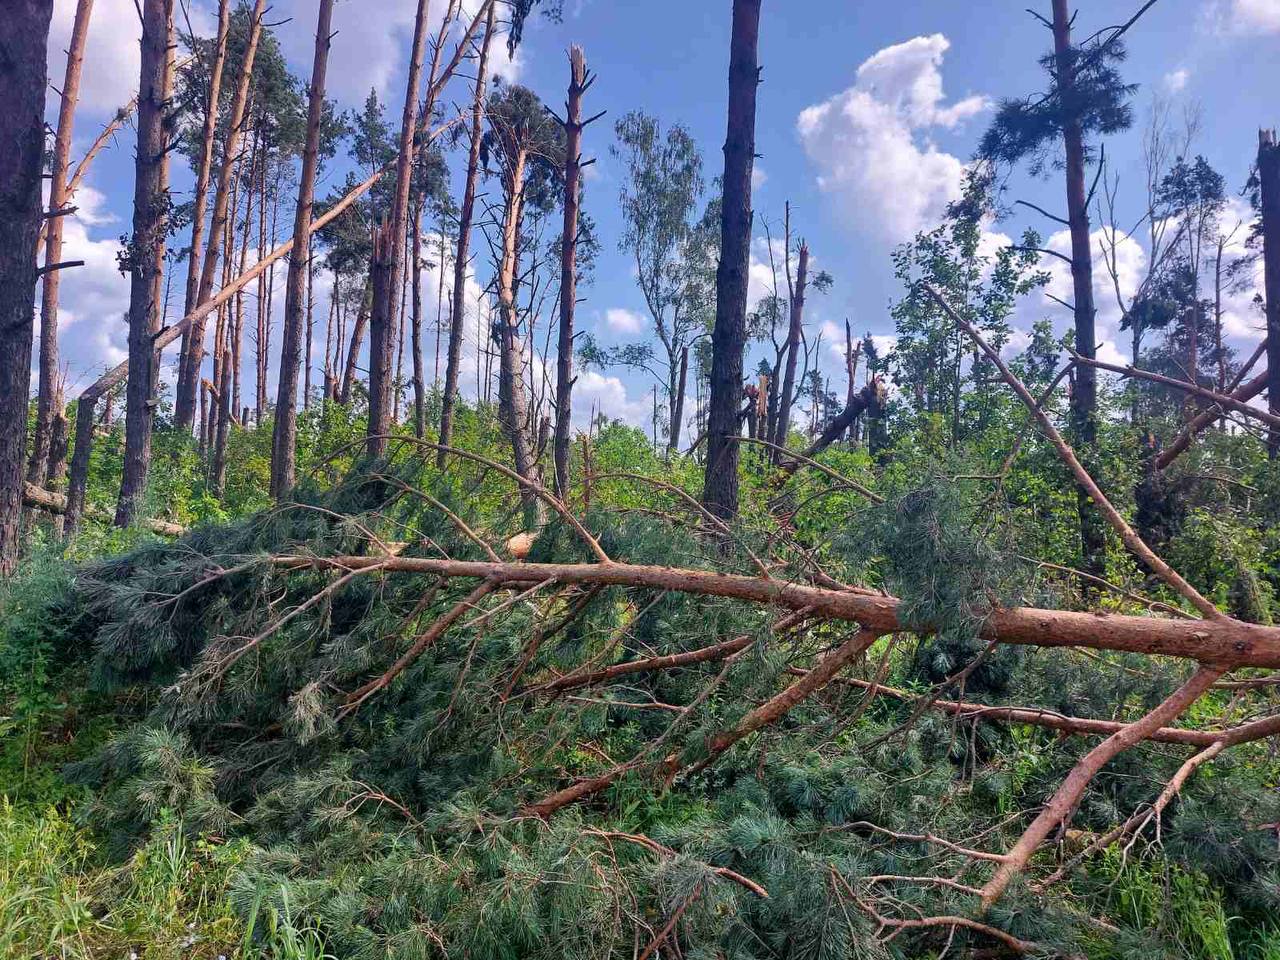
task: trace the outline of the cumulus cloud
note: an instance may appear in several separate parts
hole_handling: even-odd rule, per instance
[[[139,79],[141,26],[133,0],[97,0],[92,11],[82,76],[79,108],[81,113],[97,116],[111,113],[133,98]],[[77,0],[55,0],[48,44],[48,69],[55,86],[61,88]],[[49,109],[56,115],[58,99],[55,93],[48,97]]]
[[[608,308],[604,315],[605,322],[609,329],[616,333],[626,335],[633,335],[641,333],[645,326],[645,318],[635,311],[623,308]]]
[[[937,220],[948,203],[960,196],[965,165],[956,157],[938,149],[928,135],[936,129],[951,130],[989,107],[988,99],[975,95],[947,105],[940,68],[951,41],[941,34],[920,36],[877,52],[858,68],[854,85],[822,102],[803,109],[796,122],[801,143],[816,169],[820,188],[838,198],[868,232],[890,242],[901,242]]]

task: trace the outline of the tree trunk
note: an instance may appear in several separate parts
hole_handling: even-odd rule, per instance
[[[304,411],[310,408],[310,398],[312,385],[313,340],[314,322],[314,255],[308,257],[307,264],[306,290],[305,331],[305,345],[302,363],[304,381],[303,386],[303,399],[302,406]]]
[[[334,0],[320,0],[318,12],[312,74],[310,84],[307,128],[295,215],[294,234],[287,275],[276,408],[273,435],[270,492],[275,499],[286,497],[293,487],[296,477],[296,444],[297,428],[296,397],[304,319],[304,299],[310,256],[310,230],[318,157],[320,129],[324,106],[327,63],[332,32],[331,21]],[[310,327],[307,323],[306,335],[309,370]]]
[[[44,152],[44,113],[47,70],[47,42],[53,0],[17,0],[6,5],[0,39],[0,109],[4,134],[0,139],[0,575],[10,575],[17,565],[23,496],[23,474],[34,319],[34,295],[38,238],[42,220],[41,187]]]
[[[168,217],[168,154],[171,120],[168,116],[172,74],[173,0],[144,0],[143,11],[133,226],[129,249],[130,291],[128,350],[128,381],[126,393],[125,440],[121,486],[115,517],[117,527],[132,524],[139,501],[145,491],[150,464],[152,431],[155,410],[158,354],[155,342],[163,318],[158,286],[162,275]]]
[[[751,184],[754,154],[756,102],[759,73],[757,54],[761,0],[734,0],[728,85],[728,110],[721,224],[721,254],[716,283],[717,303],[713,332],[707,451],[702,500],[709,511],[724,520],[737,515],[739,496],[738,473],[739,445],[734,439],[738,433],[743,386],[742,381],[746,333],[745,321],[752,219]]]
[[[686,345],[681,348],[681,356],[677,381],[671,412],[671,420],[669,432],[668,451],[670,455],[678,451],[681,433],[687,385],[689,347]]]
[[[803,324],[803,311],[807,281],[809,250],[806,244],[802,243],[799,252],[796,281],[790,300],[790,319],[787,343],[787,354],[776,426],[776,434],[771,440],[779,448],[785,447],[790,425],[791,410],[795,399],[796,371]],[[774,460],[778,463],[779,453],[774,450]]]
[[[389,222],[385,225],[383,240],[386,275],[384,283],[375,284],[370,319],[369,403],[367,452],[372,457],[381,457],[385,451],[392,424],[392,366],[395,340],[394,327],[396,294],[401,284],[403,261],[403,239],[406,234],[419,102],[419,81],[426,48],[429,0],[418,0],[414,36],[409,65],[400,136],[395,187]],[[381,258],[375,253],[375,263]]]
[[[196,304],[201,305],[211,297],[222,248],[223,228],[227,218],[233,170],[239,157],[239,145],[245,120],[255,57],[267,4],[266,0],[255,0],[243,63],[232,107],[215,194],[213,215],[210,224],[208,245],[201,268]],[[194,419],[196,396],[204,350],[205,318],[199,315],[184,333],[175,398],[175,425],[180,429],[190,429]]]
[[[481,44],[472,110],[468,164],[463,198],[459,213],[458,239],[455,253],[454,280],[445,380],[442,398],[440,445],[448,446],[452,439],[455,407],[458,393],[465,310],[466,277],[470,237],[478,184],[484,102],[487,89],[487,70],[490,46],[494,33],[496,4],[489,7],[484,36]],[[446,455],[442,448],[437,457],[438,466],[443,467]],[[477,342],[477,356],[482,346]]]
[[[1095,309],[1092,276],[1092,256],[1085,176],[1086,159],[1081,118],[1070,105],[1075,102],[1074,79],[1076,52],[1071,43],[1071,19],[1067,0],[1052,0],[1056,69],[1061,101],[1068,106],[1063,126],[1067,204],[1071,244],[1071,269],[1073,281],[1075,340],[1076,352],[1090,359],[1096,358]],[[1076,436],[1075,447],[1088,462],[1095,453],[1097,430],[1097,372],[1085,365],[1076,369],[1070,403],[1071,421]],[[1103,524],[1083,490],[1077,489],[1077,497],[1084,568],[1095,576],[1103,573],[1105,544]]]
[[[572,388],[574,383],[573,369],[574,317],[576,298],[576,248],[581,192],[580,187],[583,96],[591,83],[582,49],[574,45],[570,50],[571,78],[568,88],[565,123],[566,145],[564,164],[564,203],[561,248],[561,275],[555,410],[554,463],[556,492],[562,499],[568,494]]]
[[[225,63],[230,16],[230,0],[219,0],[218,25],[213,61],[210,66],[210,83],[202,132],[201,151],[194,192],[191,236],[184,304],[184,316],[192,311],[198,302],[203,259],[202,245],[203,241],[208,188],[213,164],[215,139],[222,78]]]
[[[78,0],[69,44],[50,174],[49,211],[51,215],[45,231],[45,265],[54,265],[61,261],[64,216],[58,214],[67,206],[67,184],[74,118],[81,78],[84,53],[93,0]],[[56,416],[55,405],[59,379],[58,304],[61,270],[50,270],[43,275],[40,330],[39,379],[36,423],[27,473],[28,480],[39,485],[45,485],[50,463],[51,429]]]
[[[340,402],[345,405],[349,404],[357,372],[359,355],[363,345],[365,332],[367,327],[372,295],[370,278],[366,278],[352,328],[352,332],[345,362],[339,397]]]
[[[522,477],[535,482],[539,480],[533,441],[530,435],[524,383],[523,340],[516,334],[518,321],[515,294],[518,271],[519,239],[524,197],[524,175],[527,157],[522,148],[512,160],[508,183],[503,185],[506,193],[501,254],[498,277],[499,321],[498,328],[499,350],[499,419],[512,445],[515,470]],[[543,516],[542,501],[522,484],[521,495],[528,525],[540,527]]]
[[[411,311],[412,371],[414,398],[414,424],[415,436],[419,439],[425,438],[425,402],[424,361],[422,345],[422,265],[421,234],[423,201],[420,197],[414,208],[411,232]],[[443,277],[444,265],[442,261],[438,266],[439,274]]]
[[[1265,304],[1267,325],[1267,385],[1269,409],[1272,414],[1280,416],[1280,147],[1274,131],[1261,131],[1259,136],[1258,169],[1261,192],[1261,212],[1263,244]],[[1280,456],[1280,431],[1271,431],[1268,440],[1268,450],[1272,460]]]

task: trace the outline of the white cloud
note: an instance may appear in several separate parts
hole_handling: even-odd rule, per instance
[[[952,129],[989,107],[988,99],[975,95],[946,106],[940,68],[950,42],[941,34],[917,37],[879,51],[859,66],[854,85],[825,101],[805,108],[797,118],[797,130],[805,151],[817,169],[819,187],[837,197],[868,232],[890,242],[901,242],[936,221],[950,202],[960,197],[964,165],[958,158],[941,150],[927,137],[930,129]]]
[[[586,427],[594,411],[635,426],[646,427],[651,423],[652,415],[653,390],[648,391],[638,399],[630,399],[626,385],[616,376],[606,375],[594,370],[581,370],[573,390],[573,422],[580,427]]]
[[[1163,79],[1163,83],[1166,90],[1171,93],[1177,93],[1183,90],[1187,85],[1189,78],[1189,71],[1184,68],[1180,68],[1165,75]]]
[[[1211,5],[1211,16],[1219,25],[1220,29],[1234,33],[1251,34],[1280,32],[1280,0],[1230,0],[1226,3],[1220,2]]]
[[[80,112],[98,116],[112,113],[133,98],[139,79],[141,26],[133,0],[96,0],[90,20],[80,93]],[[78,0],[55,0],[48,45],[48,70],[54,86],[61,88],[65,71],[66,55]],[[58,95],[50,91],[47,101],[49,110],[56,116]]]
[[[631,335],[639,334],[645,328],[645,318],[637,312],[623,308],[610,308],[605,311],[604,320],[609,329],[618,334]]]
[[[753,167],[751,182],[752,190],[757,192],[768,180],[768,176],[765,170],[759,164],[755,164]]]

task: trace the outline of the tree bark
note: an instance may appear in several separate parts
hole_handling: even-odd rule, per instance
[[[197,172],[193,203],[193,216],[184,303],[184,316],[193,310],[198,301],[202,271],[204,231],[208,189],[213,163],[217,121],[222,79],[225,64],[230,18],[230,0],[219,0],[218,25],[213,59],[210,68],[210,83],[202,132],[201,153]]]
[[[0,575],[10,575],[17,566],[23,497],[23,475],[34,317],[34,295],[38,238],[42,220],[41,185],[44,150],[44,114],[47,67],[47,43],[53,0],[18,0],[6,5],[0,43],[0,125],[5,134],[0,137]]]
[[[707,509],[721,519],[731,519],[737,515],[739,498],[738,468],[739,446],[734,440],[740,429],[739,412],[742,404],[746,306],[752,221],[751,183],[754,155],[756,101],[759,71],[757,54],[761,0],[734,0],[730,52],[727,133],[724,147],[723,206],[721,218],[721,254],[716,283],[716,314],[712,337],[712,356],[706,462],[702,500]]]
[[[452,440],[455,408],[459,387],[462,338],[464,329],[466,281],[469,245],[478,183],[484,102],[487,90],[487,70],[490,46],[494,35],[496,4],[489,7],[484,36],[481,44],[472,109],[468,163],[464,192],[459,214],[458,238],[456,249],[445,381],[443,390],[440,429],[440,442],[443,448],[449,446]],[[438,466],[442,469],[447,455],[442,448],[437,455]],[[477,353],[482,345],[477,342]]]
[[[221,254],[224,227],[228,214],[232,175],[238,156],[246,115],[255,57],[267,4],[265,0],[255,0],[243,63],[232,106],[215,193],[213,214],[210,222],[208,246],[203,260],[196,300],[197,305],[203,305],[211,296]],[[194,420],[196,397],[204,351],[205,316],[197,315],[183,335],[175,400],[175,425],[180,429],[190,429]]]
[[[581,47],[573,46],[570,50],[571,79],[568,88],[565,123],[566,145],[563,169],[564,193],[561,250],[561,273],[555,411],[554,464],[556,493],[563,498],[569,490],[569,468],[572,389],[574,383],[573,368],[574,318],[576,299],[576,249],[581,193],[580,189],[582,122],[582,99],[591,82]]]
[[[1088,358],[1096,359],[1095,308],[1092,275],[1092,255],[1085,175],[1086,160],[1082,121],[1077,109],[1074,87],[1077,52],[1071,45],[1071,15],[1067,0],[1052,0],[1054,45],[1058,90],[1064,112],[1063,127],[1067,205],[1071,247],[1076,352]],[[1071,419],[1077,446],[1089,462],[1095,452],[1097,433],[1097,376],[1092,368],[1084,366],[1076,369],[1070,403]],[[1078,487],[1077,498],[1084,569],[1099,576],[1104,565],[1105,537],[1101,519],[1092,508],[1087,493]]]
[[[162,276],[168,218],[168,151],[171,131],[170,100],[172,77],[173,0],[145,0],[143,9],[133,227],[129,250],[130,280],[128,383],[126,392],[125,443],[122,478],[114,523],[122,527],[130,525],[146,486],[151,458],[152,427],[155,413],[158,351],[155,341],[162,322],[159,282]]]
[[[1257,164],[1260,184],[1263,245],[1265,304],[1267,325],[1268,397],[1269,410],[1274,415],[1280,415],[1280,147],[1274,131],[1260,131]],[[1273,460],[1280,456],[1280,430],[1271,430],[1268,440],[1268,453]]]
[[[276,500],[287,496],[295,484],[297,422],[296,397],[303,333],[308,268],[310,261],[310,231],[316,174],[318,170],[320,129],[324,106],[327,64],[332,32],[331,27],[333,0],[320,0],[318,12],[312,74],[310,83],[307,128],[295,215],[293,242],[287,273],[277,397],[273,434],[270,492]],[[307,341],[309,348],[310,338],[308,324]]]
[[[68,204],[67,190],[71,143],[85,48],[93,0],[78,0],[67,56],[57,128],[50,172],[49,212],[51,216],[45,228],[45,266],[61,263],[64,216],[59,214]],[[49,468],[51,436],[59,378],[58,311],[61,270],[50,270],[43,275],[40,329],[39,378],[36,422],[27,474],[27,480],[41,485],[45,484]]]
[[[400,138],[394,196],[384,246],[386,276],[385,283],[375,285],[370,320],[369,398],[367,453],[372,457],[381,457],[385,451],[392,423],[392,368],[395,339],[394,330],[395,304],[403,273],[403,239],[406,235],[419,103],[418,93],[427,40],[429,0],[418,0],[413,42],[409,64]]]
[[[366,279],[352,327],[352,332],[347,352],[338,400],[345,405],[349,404],[356,376],[358,361],[363,342],[372,300],[370,279]]]
[[[674,397],[671,410],[671,420],[669,432],[668,449],[669,455],[678,452],[684,414],[684,409],[687,385],[689,348],[686,344],[681,349],[679,369]]]
[[[787,342],[787,353],[775,435],[771,440],[779,448],[785,448],[789,429],[792,406],[794,402],[796,371],[803,324],[803,311],[808,272],[809,248],[802,241],[799,252],[796,281],[790,297],[790,319]],[[776,463],[780,454],[775,451],[774,458]],[[789,261],[790,251],[786,255]]]
[[[530,433],[524,382],[523,340],[517,335],[518,316],[515,294],[518,270],[519,238],[524,202],[526,154],[521,146],[511,161],[511,167],[504,175],[506,196],[501,255],[498,278],[499,322],[499,419],[512,446],[515,469],[519,476],[535,482],[540,482],[534,443]],[[540,526],[543,516],[542,502],[525,486],[521,485],[521,496],[528,526]]]
[[[411,231],[411,308],[412,368],[414,399],[414,422],[415,436],[419,439],[424,439],[426,430],[425,411],[426,406],[424,361],[422,342],[422,263],[421,236],[423,205],[423,198],[420,197],[414,207]],[[439,277],[443,278],[444,267],[443,255],[438,265]],[[439,333],[437,329],[437,360]]]

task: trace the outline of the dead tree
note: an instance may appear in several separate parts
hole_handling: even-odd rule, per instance
[[[316,174],[318,166],[320,129],[323,115],[328,54],[331,40],[332,0],[320,0],[318,12],[312,74],[310,83],[307,128],[296,206],[293,239],[286,282],[285,309],[281,342],[281,354],[273,438],[270,488],[272,496],[277,499],[287,496],[295,481],[297,424],[296,397],[304,324],[304,297],[310,292],[306,274],[310,263],[310,232]]]
[[[733,0],[728,89],[728,103],[721,222],[721,254],[716,281],[716,314],[712,337],[712,362],[707,433],[707,454],[702,501],[709,510],[722,519],[733,518],[738,512],[738,444],[733,440],[739,434],[743,387],[743,366],[746,341],[746,305],[752,221],[751,186],[754,152],[757,87],[760,81],[757,53],[761,0]]]
[[[785,253],[785,271],[788,285],[789,305],[789,322],[784,373],[776,423],[776,434],[770,439],[778,447],[785,447],[790,425],[791,411],[795,396],[796,371],[803,330],[803,312],[808,273],[809,251],[807,244],[801,241],[798,256],[798,264],[794,283],[792,279],[789,248]],[[788,225],[785,234],[789,239],[789,204],[786,216]]]
[[[1260,131],[1257,163],[1261,202],[1261,221],[1263,240],[1265,302],[1267,326],[1268,402],[1271,414],[1280,416],[1280,148],[1274,131]],[[1268,451],[1273,460],[1280,456],[1280,429],[1269,432]]]
[[[6,92],[0,100],[5,135],[0,138],[0,575],[9,575],[17,565],[23,498],[23,476],[34,318],[34,289],[37,278],[37,241],[42,219],[41,186],[44,152],[44,116],[48,36],[53,0],[20,0],[6,7],[4,29],[0,31],[0,88]]]
[[[69,214],[67,193],[72,131],[80,86],[84,54],[93,0],[78,0],[67,56],[57,127],[50,170],[49,217],[44,239],[46,267],[61,262],[64,215]],[[59,368],[58,309],[60,270],[51,269],[43,274],[42,285],[37,413],[27,473],[27,481],[44,485],[49,467],[52,424],[55,418],[54,402],[58,391]]]
[[[580,47],[572,46],[569,54],[571,73],[563,125],[565,132],[563,223],[561,241],[561,265],[554,445],[555,491],[561,497],[566,496],[569,488],[569,468],[571,409],[571,398],[573,383],[574,313],[576,301],[576,250],[581,197],[580,178],[582,165],[581,150],[582,132],[587,122],[582,119],[582,98],[595,80],[586,67],[584,54]]]
[[[265,0],[255,0],[241,71],[231,108],[216,188],[207,249],[204,255],[196,298],[196,306],[204,304],[212,294],[220,260],[232,186],[232,174],[239,157],[240,143],[246,118],[254,63],[267,5]],[[183,332],[175,399],[175,425],[180,429],[191,429],[194,419],[200,369],[203,361],[206,314],[198,316],[188,331]]]
[[[479,175],[484,105],[487,89],[487,70],[489,53],[495,30],[495,4],[489,4],[484,35],[480,48],[471,117],[468,163],[463,197],[459,213],[458,235],[454,263],[454,277],[446,367],[439,436],[443,447],[451,442],[455,408],[459,386],[462,341],[464,326],[467,269],[469,260],[469,249]],[[445,453],[438,453],[438,465],[443,467]]]
[[[125,441],[122,477],[115,518],[116,526],[132,524],[139,501],[145,490],[151,459],[151,445],[159,355],[155,343],[162,321],[161,283],[168,220],[168,155],[172,130],[171,101],[172,80],[173,0],[146,0],[143,7],[143,26],[136,151],[133,229],[128,250],[130,289],[128,352],[128,384],[126,392]]]
[[[392,369],[395,339],[394,324],[396,294],[401,285],[403,261],[403,239],[406,235],[418,116],[420,76],[425,56],[428,30],[427,19],[429,0],[419,0],[409,63],[397,162],[394,196],[384,238],[386,282],[374,285],[370,316],[368,444],[367,450],[370,457],[380,457],[386,446],[382,437],[389,433],[392,420]]]

